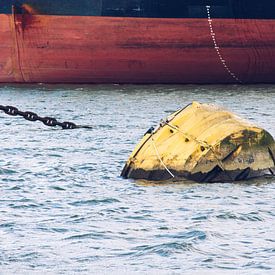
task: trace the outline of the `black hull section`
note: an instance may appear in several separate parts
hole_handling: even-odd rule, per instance
[[[212,18],[225,18],[248,19],[275,19],[275,0],[184,0],[98,0],[13,0],[1,0],[0,13],[8,14],[12,13],[12,6],[14,6],[17,13],[34,12],[38,14],[53,15],[66,15],[91,16],[133,17],[164,18],[207,18],[205,6],[211,6]]]

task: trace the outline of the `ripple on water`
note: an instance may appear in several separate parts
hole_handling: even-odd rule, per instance
[[[78,234],[70,236],[70,237],[65,238],[65,240],[74,240],[91,239],[97,239],[99,240],[106,239],[104,240],[109,239],[113,239],[105,233],[108,233],[106,232],[92,232],[90,233]]]
[[[180,232],[176,234],[163,234],[157,235],[154,237],[159,238],[167,238],[178,239],[193,240],[191,241],[200,240],[205,240],[207,236],[205,232],[196,230],[192,231],[184,232]]]
[[[58,191],[66,191],[66,189],[62,187],[58,186],[50,186],[51,189]]]
[[[264,220],[258,212],[242,213],[234,214],[236,213],[228,212],[224,212],[226,213],[222,213],[216,216],[219,219],[230,219],[244,221],[264,221]]]
[[[69,203],[70,205],[75,206],[79,206],[92,205],[90,206],[101,204],[109,204],[119,202],[119,200],[118,199],[110,198],[107,198],[103,199],[98,199],[82,200],[76,201]]]
[[[133,247],[130,252],[123,254],[131,257],[144,256],[156,254],[163,257],[171,256],[175,254],[180,254],[188,251],[192,251],[196,250],[199,251],[195,247],[197,243],[206,240],[206,234],[202,231],[190,231],[188,232],[183,232],[176,234],[161,234],[155,235],[155,240],[158,240],[159,243],[150,245],[141,245]]]
[[[169,256],[176,253],[181,253],[183,252],[192,250],[193,245],[191,243],[181,242],[166,242],[168,243],[164,243],[155,245],[146,245],[138,246],[133,249],[135,251],[130,255],[133,257],[140,256],[144,256],[152,254],[156,254],[164,257]]]
[[[9,175],[16,174],[19,173],[15,170],[10,169],[0,168],[0,175]]]
[[[78,129],[70,131],[49,128],[39,123],[32,123],[21,119],[0,114],[2,123],[0,155],[0,274],[7,274],[99,274],[103,273],[152,274],[203,274],[209,272],[213,274],[264,274],[275,269],[274,243],[275,195],[274,178],[264,178],[236,184],[197,184],[186,180],[180,181],[150,182],[126,180],[119,177],[122,168],[136,144],[147,130],[169,114],[195,100],[220,104],[259,124],[275,136],[275,86],[264,85],[250,86],[201,86],[189,85],[185,86],[83,85],[42,85],[0,86],[1,104],[18,106],[22,109],[36,112],[43,116],[49,115],[80,124],[94,125],[94,129]]]
[[[0,228],[8,228],[6,229],[11,228],[12,228],[16,225],[15,224],[14,222],[10,222],[6,223],[0,223]]]

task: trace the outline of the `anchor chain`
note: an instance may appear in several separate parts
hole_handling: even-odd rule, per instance
[[[210,31],[211,38],[212,38],[214,48],[219,59],[221,63],[225,70],[230,76],[232,78],[238,83],[243,84],[242,82],[237,76],[230,68],[223,56],[220,48],[217,41],[216,34],[214,31],[213,24],[213,18],[212,20],[210,9],[211,11],[211,6],[206,6],[208,22]]]
[[[39,121],[43,123],[44,125],[52,127],[59,126],[63,128],[61,129],[67,129],[86,128],[91,128],[93,127],[87,126],[76,125],[75,123],[66,121],[64,122],[60,122],[56,119],[52,117],[41,117],[35,113],[34,112],[26,111],[24,112],[13,106],[6,106],[0,105],[0,110],[9,115],[14,116],[21,116],[27,120],[30,121],[34,122],[35,121]]]

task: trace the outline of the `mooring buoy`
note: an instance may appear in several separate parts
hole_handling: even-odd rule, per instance
[[[174,113],[160,123],[160,125],[155,129],[150,128],[136,147],[130,156],[121,174],[122,177],[127,178],[151,180],[166,180],[172,178],[178,179],[184,178],[200,182],[230,182],[244,180],[257,177],[270,175],[275,176],[275,143],[273,137],[265,130],[218,106],[195,102]]]

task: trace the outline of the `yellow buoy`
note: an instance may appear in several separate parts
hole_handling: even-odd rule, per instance
[[[150,129],[144,136],[132,153],[123,170],[121,176],[128,178],[152,180],[165,180],[171,178],[185,178],[200,182],[219,182],[243,180],[256,177],[275,174],[275,143],[273,137],[266,131],[237,116],[230,112],[214,105],[204,104],[193,102],[193,103],[174,113],[164,121],[162,121],[157,129]]]

